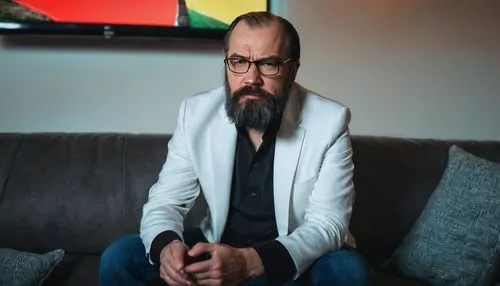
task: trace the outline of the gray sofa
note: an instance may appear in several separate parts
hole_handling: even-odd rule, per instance
[[[1,133],[0,138],[0,247],[30,252],[42,253],[55,249],[64,249],[66,253],[61,263],[57,265],[45,285],[97,285],[100,253],[113,241],[126,234],[137,233],[143,204],[147,198],[148,188],[154,183],[165,158],[170,135],[66,133]],[[416,140],[362,136],[353,136],[356,198],[352,220],[351,230],[356,238],[358,250],[366,257],[376,274],[376,285],[419,285],[420,282],[399,277],[382,266],[401,242],[425,206],[430,195],[440,180],[447,161],[448,147],[455,143],[472,153],[496,162],[500,162],[500,142],[472,141]],[[185,223],[191,225],[197,223],[206,211],[203,199],[199,199]]]

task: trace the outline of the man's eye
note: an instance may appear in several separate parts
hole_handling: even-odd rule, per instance
[[[231,64],[233,65],[237,65],[246,64],[247,60],[243,59],[231,59]]]
[[[274,61],[265,61],[267,62],[262,62],[261,65],[262,67],[269,68],[274,68],[278,66],[278,63]]]

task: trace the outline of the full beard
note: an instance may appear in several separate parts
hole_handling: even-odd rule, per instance
[[[279,93],[275,96],[258,86],[247,85],[231,93],[226,75],[225,83],[226,95],[226,102],[225,104],[226,112],[231,121],[239,128],[256,129],[264,133],[273,120],[281,119],[283,111],[288,100],[288,95],[291,87],[291,83],[287,83],[284,89],[278,92]],[[241,97],[249,95],[256,97],[256,99],[248,99],[240,103]]]

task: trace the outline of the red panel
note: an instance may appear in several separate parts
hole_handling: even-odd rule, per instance
[[[33,10],[44,14],[55,21],[68,22],[111,24],[136,24],[159,25],[174,25],[177,12],[177,0],[16,0],[18,3],[26,6]]]

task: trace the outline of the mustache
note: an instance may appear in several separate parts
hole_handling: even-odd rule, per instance
[[[270,93],[258,86],[248,85],[236,90],[233,94],[233,100],[238,101],[242,96],[247,95],[251,95],[256,96],[261,98],[274,100],[274,96]]]

